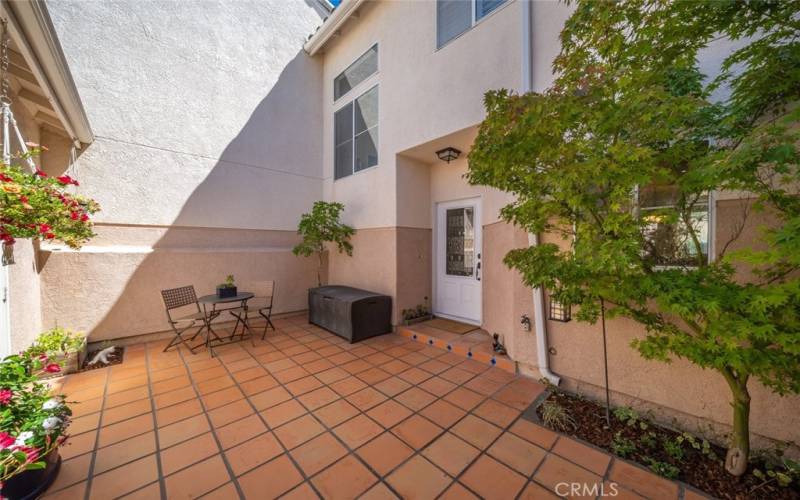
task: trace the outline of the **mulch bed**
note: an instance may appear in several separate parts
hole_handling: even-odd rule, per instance
[[[106,364],[99,362],[95,364],[89,364],[89,363],[97,353],[104,349],[102,347],[88,353],[81,368],[81,371],[85,371],[102,368],[109,366],[120,364],[123,362],[124,352],[124,347],[116,346],[112,355],[109,356],[109,363]]]
[[[752,474],[753,469],[766,470],[763,459],[753,458],[747,472],[738,479],[725,471],[723,466],[726,450],[712,444],[710,450],[716,455],[716,459],[694,448],[685,440],[682,445],[684,456],[679,461],[667,454],[662,443],[666,440],[674,441],[681,433],[654,424],[643,418],[639,420],[646,422],[647,429],[642,429],[639,424],[629,425],[615,416],[612,409],[610,430],[606,423],[604,406],[577,396],[561,392],[553,392],[543,401],[553,401],[563,407],[575,422],[576,428],[570,432],[558,431],[583,440],[618,456],[611,444],[630,443],[635,444],[635,450],[624,453],[624,458],[650,468],[649,459],[673,465],[680,471],[675,479],[685,482],[713,496],[725,499],[800,499],[800,485],[794,483],[787,487],[781,487],[774,481],[766,483]],[[537,409],[537,415],[542,418],[541,404]],[[697,439],[702,444],[702,437]]]

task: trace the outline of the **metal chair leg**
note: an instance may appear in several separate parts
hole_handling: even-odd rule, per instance
[[[271,316],[271,310],[269,315],[263,313],[263,312],[259,311],[259,313],[266,321],[263,333],[262,334],[262,340],[264,340],[266,336],[266,334],[270,326],[271,326],[273,330],[277,330],[276,329],[270,318]]]
[[[172,325],[173,332],[175,333],[175,336],[168,344],[164,349],[163,352],[167,352],[171,347],[175,347],[182,343],[186,345],[190,352],[194,353],[193,352],[188,342],[182,335],[187,331],[191,329],[196,325],[193,321],[192,324],[181,330],[179,330]],[[189,341],[193,340],[202,330],[201,326],[195,334]]]

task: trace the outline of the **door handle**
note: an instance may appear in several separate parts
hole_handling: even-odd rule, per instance
[[[481,264],[479,261],[476,266],[476,280],[479,281],[481,280],[480,273],[481,268]]]

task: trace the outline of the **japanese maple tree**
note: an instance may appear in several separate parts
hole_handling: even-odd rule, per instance
[[[578,2],[561,35],[562,49],[554,63],[555,81],[545,92],[519,95],[503,90],[489,92],[485,98],[487,114],[469,157],[469,181],[514,193],[516,200],[501,211],[504,218],[531,232],[561,234],[565,244],[547,244],[510,251],[504,262],[520,271],[527,286],[545,286],[557,301],[578,306],[577,319],[590,322],[598,320],[601,300],[609,307],[609,314],[630,318],[644,325],[645,335],[632,344],[645,358],[667,361],[676,356],[721,374],[731,389],[733,431],[725,465],[730,474],[744,474],[749,454],[750,383],[754,378],[781,395],[800,392],[800,200],[799,140],[800,52],[800,4],[796,1],[727,2],[652,1],[636,0],[624,2]],[[721,231],[715,253],[709,245],[709,193],[740,193],[740,210],[729,231]],[[711,44],[734,42],[717,75],[701,75],[697,57]],[[772,223],[743,238],[753,211],[764,210]]]

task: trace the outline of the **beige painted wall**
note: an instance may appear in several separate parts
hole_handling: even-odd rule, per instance
[[[464,177],[467,171],[468,161],[463,157],[448,164],[440,162],[431,166],[431,183],[430,192],[432,209],[435,209],[437,203],[460,199],[480,197],[481,201],[481,223],[485,226],[499,221],[499,212],[502,207],[513,201],[513,197],[508,193],[495,189],[482,186],[473,186],[468,184]]]
[[[358,230],[351,240],[354,249],[352,257],[333,251],[329,252],[329,282],[333,284],[351,286],[365,289],[384,294],[395,295],[397,276],[397,228],[372,228]]]
[[[41,328],[40,287],[40,282],[36,266],[36,256],[34,246],[31,240],[18,240],[13,247],[14,263],[8,267],[8,278],[9,282],[8,299],[10,331],[10,353],[17,352],[28,347]],[[20,100],[12,95],[12,109],[21,131],[26,140],[38,143],[40,139],[40,130],[33,120],[30,112]],[[19,146],[12,142],[12,147],[15,151]],[[42,159],[36,158],[37,164]]]
[[[81,179],[80,193],[97,199],[103,209],[96,217],[98,235],[80,253],[53,247],[43,254],[42,301],[44,327],[58,324],[88,331],[92,341],[164,331],[167,327],[159,290],[192,283],[200,295],[211,293],[227,274],[234,274],[239,287],[246,290],[248,281],[271,279],[276,281],[275,313],[307,308],[306,288],[316,285],[315,261],[290,254],[299,217],[323,196],[322,167],[321,62],[305,55],[301,44],[327,14],[317,0],[211,1],[196,3],[166,2],[85,2],[78,0],[48,1],[48,7],[97,140],[79,156],[75,174]]]
[[[322,22],[319,2],[298,0],[174,2],[85,2],[78,0],[58,0],[47,4],[97,140],[79,158],[78,167],[82,179],[81,192],[98,200],[103,209],[95,219],[103,223],[294,230],[300,215],[322,196],[321,163],[321,117],[318,97],[321,93],[321,64],[302,52],[302,40]]]
[[[25,238],[16,242],[13,248],[14,264],[8,266],[9,282],[8,298],[9,302],[10,338],[11,353],[26,349],[42,329],[41,286],[36,249],[39,245]],[[23,137],[29,142],[40,143],[49,149],[34,160],[47,173],[62,174],[66,168],[70,144],[66,137],[52,130],[47,126],[39,126],[33,119],[31,111],[24,102],[16,98],[14,91],[19,89],[12,89],[12,109]],[[19,150],[15,140],[12,143],[12,151]]]
[[[432,140],[477,124],[484,116],[482,97],[487,90],[500,87],[519,88],[521,80],[521,27],[519,2],[511,1],[441,49],[436,48],[436,3],[430,0],[415,2],[368,2],[359,11],[359,18],[348,22],[342,30],[342,36],[328,43],[320,57],[323,63],[323,156],[324,198],[345,203],[344,220],[359,230],[353,241],[355,252],[352,258],[332,254],[330,258],[330,281],[391,294],[394,300],[394,321],[398,322],[400,310],[420,304],[425,296],[432,298],[432,216],[435,202],[471,195],[475,190],[463,190],[458,175],[467,167],[464,159],[437,171],[440,162],[431,152],[422,159],[406,156],[402,153]],[[379,88],[379,166],[333,181],[333,115],[336,110],[376,84]],[[334,103],[332,82],[337,75],[376,42],[379,46],[379,71]]]
[[[316,285],[316,258],[296,258],[289,249],[297,240],[296,233],[285,231],[255,231],[197,228],[151,228],[99,226],[97,238],[80,252],[43,252],[42,290],[43,324],[48,327],[58,324],[90,332],[92,341],[117,338],[163,331],[168,328],[159,290],[193,284],[198,296],[214,293],[216,285],[222,282],[228,274],[233,274],[240,290],[247,291],[250,281],[276,280],[275,314],[307,308],[307,289]],[[158,242],[151,247],[140,245],[154,240]]]
[[[397,269],[396,292],[394,308],[395,315],[394,320],[397,324],[402,318],[401,313],[403,309],[414,308],[420,304],[426,305],[430,309],[432,297],[432,254],[431,250],[432,242],[432,234],[430,229],[398,227],[396,232],[397,258]]]
[[[531,289],[524,286],[519,273],[504,264],[503,259],[510,249],[526,247],[528,243],[527,233],[520,229],[504,222],[498,221],[484,226],[483,241],[483,298],[483,328],[491,334],[498,333],[512,358],[519,362],[522,370],[529,369],[531,364],[536,365],[536,340],[533,331],[525,331],[521,321],[522,316],[526,315],[533,321],[534,316]]]
[[[511,1],[441,49],[436,49],[435,1],[428,0],[416,2],[369,2],[359,10],[359,19],[349,21],[342,30],[342,36],[328,44],[323,55],[323,170],[326,197],[346,204],[345,220],[358,228],[406,226],[411,227],[430,227],[430,213],[419,209],[415,199],[405,196],[418,189],[425,190],[425,175],[420,173],[414,189],[405,173],[395,173],[404,166],[396,154],[415,146],[479,123],[484,115],[482,96],[489,89],[502,87],[519,88],[521,77],[521,27],[519,2]],[[333,112],[375,84],[379,84],[379,165],[343,179],[333,181]],[[379,45],[379,72],[334,103],[332,93],[332,80],[376,41]],[[430,163],[438,160],[431,154]]]

